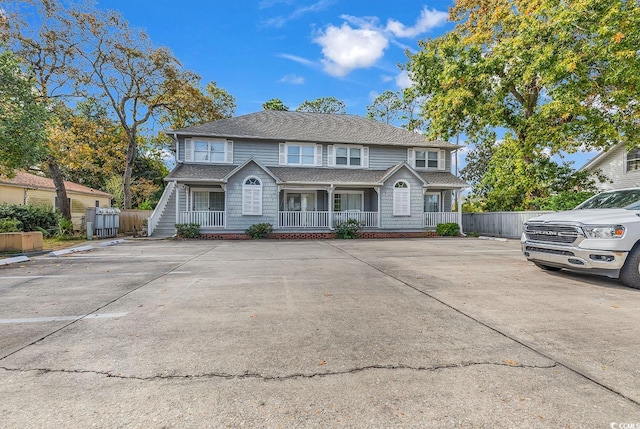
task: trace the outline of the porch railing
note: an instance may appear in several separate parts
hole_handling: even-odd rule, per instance
[[[279,227],[284,228],[329,228],[329,211],[279,211]]]
[[[435,227],[439,224],[444,223],[459,223],[458,212],[424,212],[423,225],[426,227]]]
[[[346,211],[344,212],[334,212],[333,215],[334,225],[340,222],[345,222],[349,219],[354,219],[363,222],[365,227],[378,227],[378,212],[350,211]]]
[[[180,211],[178,218],[179,223],[196,223],[203,227],[225,227],[225,211]]]

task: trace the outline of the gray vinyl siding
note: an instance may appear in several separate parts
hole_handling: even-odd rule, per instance
[[[448,212],[452,211],[452,207],[453,201],[452,191],[448,190],[444,190],[446,191],[442,191],[443,197],[442,195],[443,201],[443,210],[444,212]]]
[[[241,164],[249,158],[252,157],[258,162],[266,166],[279,166],[279,142],[254,141],[235,139],[233,142],[233,164],[237,165]],[[398,163],[407,161],[407,147],[380,146],[373,145],[369,146],[369,169],[386,169],[398,164]],[[327,156],[328,150],[327,148],[328,144],[322,144],[323,149],[322,154],[322,166],[327,168],[328,164]],[[445,164],[445,171],[451,171],[451,151],[446,149]],[[180,138],[180,142],[184,142],[185,138]],[[434,150],[440,150],[435,147]]]
[[[188,189],[186,188],[182,189],[181,190],[182,186],[177,186],[176,189],[177,189],[178,205],[178,212],[186,211],[188,210],[187,205],[187,195]],[[178,213],[176,213],[176,222],[177,224]]]
[[[412,173],[405,168],[402,168],[391,177],[387,181],[381,191],[381,228],[386,229],[423,229],[424,194],[422,182],[417,179]],[[393,197],[394,185],[399,180],[403,180],[408,183],[410,190],[410,194],[411,216],[393,216]]]
[[[253,157],[254,160],[266,166],[278,166],[279,162],[279,142],[255,142],[238,140],[234,140],[234,146],[233,163],[237,165],[241,164],[249,158]]]
[[[275,227],[278,223],[278,190],[274,179],[262,169],[254,163],[250,163],[228,180],[226,191],[227,198],[226,202],[227,204],[226,217],[228,230],[244,230],[253,224],[264,223],[270,223]],[[253,176],[258,177],[262,184],[262,215],[242,215],[242,202],[243,184],[248,176]]]

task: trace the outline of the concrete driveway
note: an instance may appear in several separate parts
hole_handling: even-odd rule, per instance
[[[568,273],[545,273],[523,259],[518,243],[472,239],[412,239],[406,240],[300,241],[173,241],[127,240],[122,244],[59,257],[41,256],[29,262],[0,268],[0,422],[6,428],[45,427],[355,427],[539,427],[640,429],[640,290],[629,289],[612,280]]]

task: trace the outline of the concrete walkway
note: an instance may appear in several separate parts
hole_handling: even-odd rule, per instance
[[[640,290],[628,289],[611,280],[567,273],[546,273],[523,260],[517,243],[470,239],[415,239],[411,240],[293,241],[133,241],[57,257],[36,257],[27,263],[0,268],[0,411],[3,427],[455,427],[542,427],[601,428],[640,421]]]

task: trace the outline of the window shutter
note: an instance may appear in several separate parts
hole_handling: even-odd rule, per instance
[[[242,215],[262,215],[262,186],[258,185],[243,185]]]
[[[415,168],[415,150],[412,148],[408,148],[407,151],[407,161],[410,166],[414,168]]]
[[[393,201],[393,216],[406,216],[410,215],[410,188],[394,188]]]
[[[321,144],[317,144],[316,146],[315,157],[315,166],[322,166],[322,146]]]
[[[445,163],[446,158],[446,154],[445,150],[440,150],[439,152],[438,165],[438,169],[441,170],[445,170],[446,166],[446,161]]]
[[[287,164],[286,151],[286,144],[284,143],[280,143],[279,146],[279,165],[285,165]]]
[[[185,139],[185,155],[184,160],[188,162],[189,161],[193,161],[193,147],[192,140],[190,139]]]
[[[362,158],[361,163],[363,168],[369,168],[369,148],[367,147],[363,147],[362,150]]]
[[[226,143],[225,160],[225,162],[229,163],[233,163],[233,141],[228,140]]]
[[[334,167],[335,165],[335,161],[334,146],[332,145],[328,145],[327,148],[327,165],[330,167]]]

